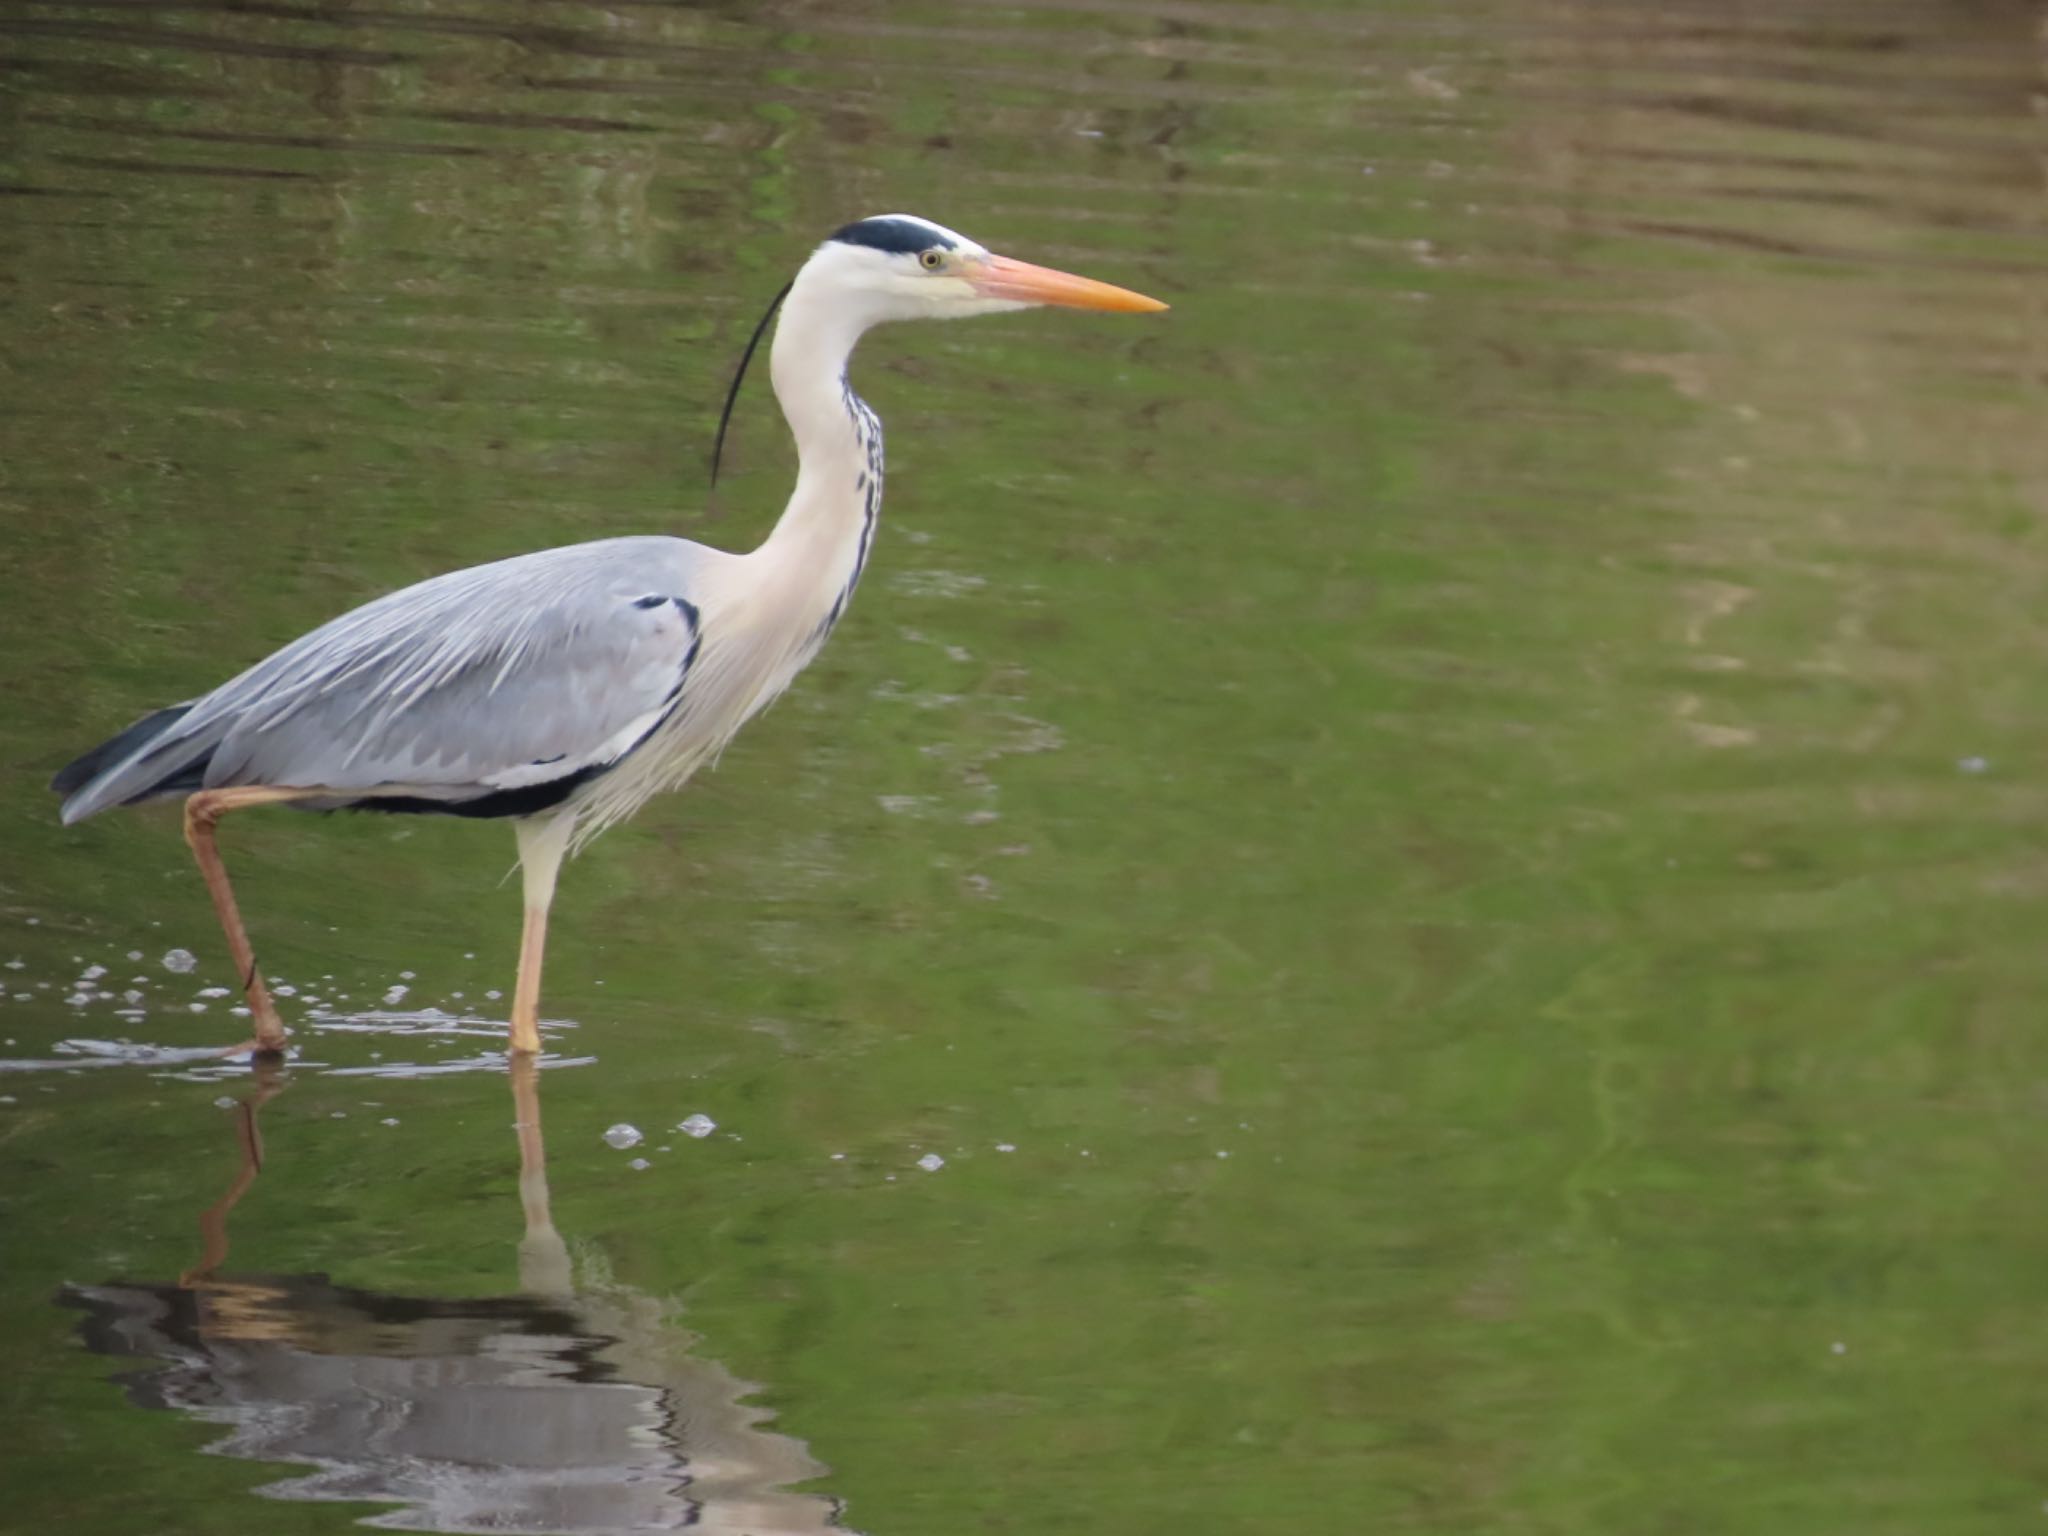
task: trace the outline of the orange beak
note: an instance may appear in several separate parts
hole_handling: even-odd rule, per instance
[[[1160,312],[1169,308],[1167,304],[1127,289],[997,255],[991,255],[977,264],[968,278],[980,296],[1087,310],[1133,313]]]

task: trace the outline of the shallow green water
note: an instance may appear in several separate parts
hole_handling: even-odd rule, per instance
[[[743,7],[469,1],[239,6],[167,3],[17,4],[0,13],[0,653],[0,1056],[0,1421],[9,1530],[280,1533],[348,1528],[653,1529],[921,1532],[2008,1532],[2043,1518],[2047,1252],[2034,1176],[2048,1150],[2044,586],[2048,586],[2048,318],[2037,4],[1261,4],[1103,0]],[[518,930],[510,837],[494,826],[248,815],[223,840],[300,1048],[285,1074],[122,1058],[114,1048],[227,1044],[229,966],[169,808],[57,828],[47,773],[144,709],[194,693],[339,609],[442,568],[628,530],[749,544],[780,508],[791,460],[765,387],[752,387],[714,511],[702,485],[721,388],[759,307],[823,230],[896,207],[1174,302],[1156,323],[1038,314],[872,336],[855,375],[890,427],[890,505],[863,592],[821,660],[706,778],[603,840],[565,875],[549,963],[554,1065],[521,1108],[495,1051]]]

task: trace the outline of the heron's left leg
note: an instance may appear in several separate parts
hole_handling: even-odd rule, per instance
[[[254,1046],[258,1053],[280,1053],[285,1049],[286,1031],[256,965],[253,951],[216,844],[215,831],[219,818],[232,810],[305,798],[316,791],[274,786],[243,786],[199,791],[185,800],[185,836],[199,865],[229,945],[231,957],[253,1018],[256,1035]]]
[[[515,824],[524,886],[525,907],[521,949],[510,1026],[510,1052],[536,1054],[542,1049],[538,1026],[539,995],[548,916],[559,870],[577,819],[573,814],[558,814],[552,817],[522,819]]]
[[[508,1069],[513,1094],[520,1161],[519,1187],[525,1219],[525,1232],[518,1249],[519,1288],[524,1294],[569,1297],[573,1292],[572,1267],[565,1243],[552,1221],[539,1100],[538,1063],[533,1055],[517,1051],[509,1056]]]

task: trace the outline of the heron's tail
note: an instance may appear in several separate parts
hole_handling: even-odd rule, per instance
[[[217,744],[217,739],[163,740],[193,707],[194,700],[155,711],[60,769],[51,780],[51,790],[66,796],[60,816],[67,825],[108,808],[166,794],[194,791],[202,787],[205,770]]]

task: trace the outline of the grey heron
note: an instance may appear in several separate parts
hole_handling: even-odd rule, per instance
[[[783,514],[757,549],[737,554],[676,537],[631,535],[555,548],[443,574],[375,600],[313,630],[204,696],[155,711],[65,767],[53,779],[66,825],[113,807],[185,795],[184,828],[218,914],[253,1020],[257,1053],[281,1051],[287,1035],[257,965],[216,845],[216,823],[228,812],[261,805],[510,818],[516,831],[525,913],[508,1044],[515,1054],[539,1051],[538,1004],[548,914],[563,856],[701,768],[814,657],[843,613],[867,560],[883,493],[883,439],[878,419],[847,382],[848,359],[863,332],[882,321],[977,316],[1044,305],[1143,313],[1168,307],[1131,291],[997,255],[959,233],[913,215],[881,215],[851,223],[821,242],[785,289],[770,357],[772,387],[798,446],[798,479]]]

